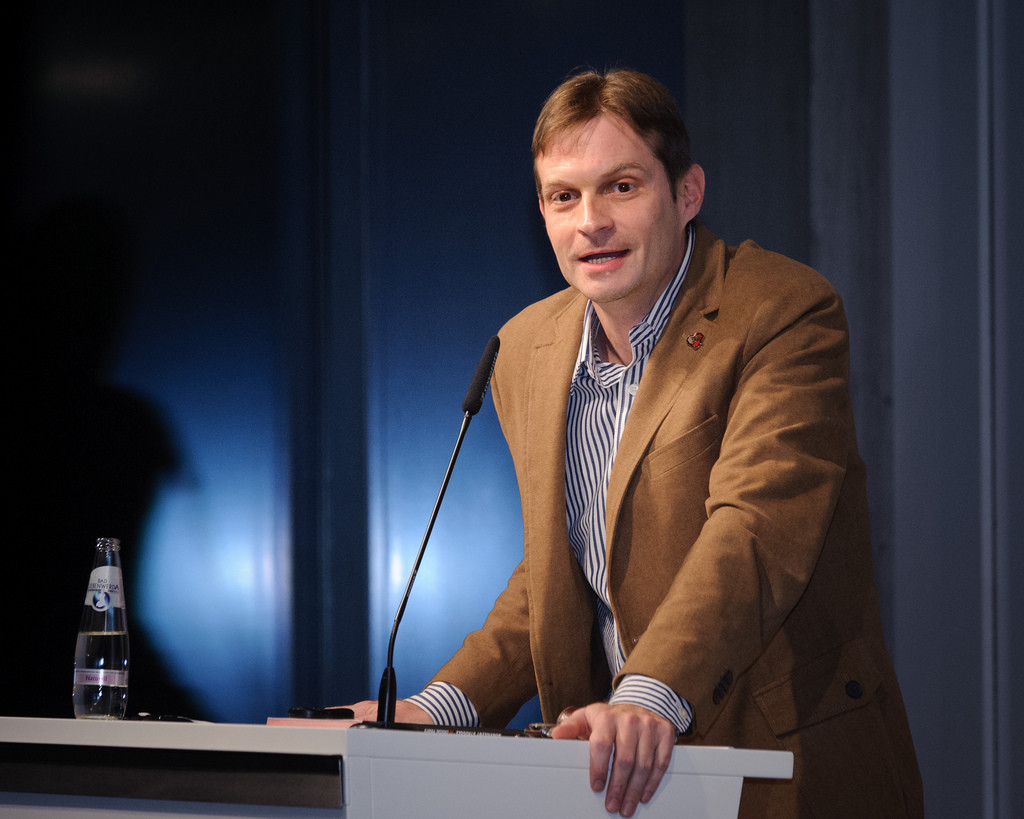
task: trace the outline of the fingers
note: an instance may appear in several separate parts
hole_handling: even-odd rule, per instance
[[[590,783],[593,790],[599,792],[607,787],[605,807],[609,812],[631,817],[639,803],[646,803],[653,797],[668,768],[676,735],[674,726],[666,720],[638,706],[597,703],[578,710],[559,722],[550,735],[557,739],[572,738],[589,739],[590,753]]]
[[[649,802],[657,790],[669,765],[675,737],[675,729],[666,721],[656,717],[652,719],[641,717],[628,719],[618,723],[614,755],[608,782],[605,805],[609,812],[617,811],[624,817],[632,817],[638,804]]]
[[[396,722],[408,723],[431,724],[432,720],[426,712],[414,704],[405,700],[398,700],[396,704]],[[353,710],[354,720],[372,722],[377,721],[378,705],[377,700],[369,700],[345,706]]]
[[[363,701],[348,706],[353,712],[354,718],[358,721],[372,721],[376,720],[377,708],[377,701]]]
[[[555,726],[551,731],[551,737],[557,739],[588,739],[590,732],[585,709],[573,708],[565,708],[557,718]]]

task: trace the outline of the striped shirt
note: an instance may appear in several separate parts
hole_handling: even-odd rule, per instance
[[[625,664],[624,652],[611,611],[607,580],[606,545],[606,505],[608,482],[615,454],[650,353],[667,323],[690,261],[693,245],[694,226],[687,227],[687,250],[679,270],[643,320],[632,328],[629,336],[633,355],[630,365],[601,362],[594,346],[600,322],[590,302],[586,307],[583,334],[570,388],[566,433],[566,503],[570,545],[595,595],[595,604],[609,667],[613,678]],[[639,674],[626,674],[609,698],[609,704],[637,704],[671,721],[679,732],[686,731],[693,717],[690,704],[662,682]],[[437,725],[478,726],[479,717],[471,702],[459,689],[447,682],[435,682],[409,700],[424,709]]]
[[[606,499],[612,465],[649,356],[667,323],[692,256],[693,232],[692,224],[687,232],[687,250],[679,270],[642,321],[631,329],[629,336],[633,359],[626,365],[600,361],[596,344],[599,321],[591,303],[587,305],[582,338],[570,390],[566,432],[566,502],[570,544],[595,595],[595,605],[609,668],[613,677],[625,666],[625,654],[611,610],[607,579]],[[608,702],[638,704],[670,720],[683,733],[692,720],[692,708],[667,685],[643,675],[626,674],[610,697]]]

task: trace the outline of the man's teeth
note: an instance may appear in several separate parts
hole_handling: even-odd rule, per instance
[[[585,257],[585,261],[589,263],[602,263],[616,258],[621,254],[615,253],[607,253],[609,254],[597,255],[593,255]]]

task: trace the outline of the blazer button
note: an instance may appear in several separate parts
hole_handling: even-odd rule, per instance
[[[853,699],[858,699],[862,697],[863,691],[861,684],[855,680],[849,680],[845,686],[845,690],[848,696]]]

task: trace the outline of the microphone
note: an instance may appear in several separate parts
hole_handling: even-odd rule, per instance
[[[481,408],[494,367],[500,343],[497,335],[491,337],[478,364],[462,404],[464,415],[460,431],[422,540],[392,627],[387,654],[387,666],[382,677],[379,690],[377,720],[384,728],[395,725],[395,712],[397,699],[395,674],[393,660],[396,637],[399,625],[404,614],[419,567],[464,438],[472,418]]]

